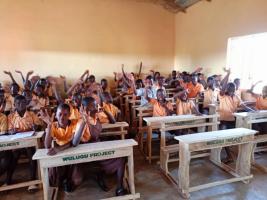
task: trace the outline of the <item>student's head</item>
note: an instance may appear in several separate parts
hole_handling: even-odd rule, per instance
[[[160,76],[160,71],[159,73],[158,71],[154,73],[154,81],[157,81]]]
[[[148,87],[152,87],[153,83],[153,81],[152,76],[147,76],[145,80],[145,86]]]
[[[67,126],[69,122],[70,112],[70,106],[68,104],[62,103],[63,104],[59,104],[57,108],[56,117],[58,121],[60,127],[65,127]]]
[[[81,104],[82,98],[81,94],[79,93],[74,93],[72,97],[72,102],[75,107],[79,108]]]
[[[95,81],[95,76],[94,75],[90,75],[89,77],[89,81],[90,83],[94,83]]]
[[[97,111],[97,105],[96,100],[92,97],[84,97],[82,100],[82,104],[83,108],[87,111],[85,112],[89,112],[92,113],[92,112],[96,113]]]
[[[197,74],[198,78],[199,82],[200,80],[204,80],[204,74],[202,73],[199,73]]]
[[[182,88],[178,90],[179,95],[178,96],[179,99],[183,101],[187,101],[188,99],[188,91],[184,89],[182,89]]]
[[[32,92],[30,90],[26,89],[24,91],[23,89],[22,95],[26,98],[27,104],[28,105],[29,105],[32,99]]]
[[[26,96],[21,95],[17,95],[14,100],[14,106],[16,110],[16,111],[21,112],[25,112],[27,108],[27,101],[25,97]]]
[[[158,83],[159,86],[163,86],[164,82],[165,82],[165,78],[163,76],[159,76],[157,79]]]
[[[234,96],[236,89],[236,87],[234,83],[232,82],[231,82],[227,84],[226,89],[226,94],[230,96]]]
[[[37,83],[34,89],[35,94],[38,96],[44,96],[45,90],[45,86],[44,85],[39,83],[38,85]]]
[[[10,87],[10,92],[13,97],[17,96],[19,92],[20,88],[18,84],[16,83],[12,83]]]
[[[157,94],[157,100],[160,102],[164,102],[165,101],[165,97],[164,90],[162,89],[158,89],[157,92],[156,96]]]
[[[238,90],[240,87],[240,80],[241,79],[237,78],[233,80],[235,81],[234,82],[236,86],[236,90]]]
[[[36,84],[37,85],[42,85],[45,89],[48,85],[48,83],[47,79],[43,78],[41,78],[41,80],[40,78]]]
[[[183,74],[182,77],[184,82],[186,83],[190,82],[191,78],[189,74],[186,72],[181,73]]]
[[[198,75],[196,74],[192,74],[191,77],[191,81],[194,85],[197,84],[198,80]]]
[[[106,102],[104,103],[113,103],[113,99],[110,93],[108,92],[103,92],[103,96],[104,96]]]
[[[144,85],[142,79],[137,79],[136,82],[136,89],[139,89],[144,87]]]
[[[177,74],[177,73],[174,69],[171,74],[171,76],[174,80],[176,78]]]
[[[0,106],[4,101],[5,97],[5,93],[4,89],[1,88],[0,91]]]
[[[263,98],[266,98],[267,96],[267,85],[265,86],[264,86],[262,90],[262,94]]]
[[[103,90],[106,90],[108,87],[108,81],[106,79],[102,79],[101,82],[101,86]]]
[[[213,89],[215,88],[215,79],[211,76],[212,77],[208,77],[207,80],[207,84],[208,88]]]

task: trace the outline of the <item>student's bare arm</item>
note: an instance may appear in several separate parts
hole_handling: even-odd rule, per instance
[[[72,146],[76,147],[80,142],[82,136],[86,123],[84,120],[79,124],[78,123],[78,127],[76,129],[72,142]]]
[[[5,74],[9,75],[10,79],[11,77],[12,82],[17,84],[17,83],[14,78],[11,72],[9,71],[4,71]]]

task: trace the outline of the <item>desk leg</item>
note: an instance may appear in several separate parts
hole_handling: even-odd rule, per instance
[[[120,127],[121,135],[121,139],[124,140],[125,139],[124,128],[122,127]]]
[[[251,155],[253,147],[253,143],[245,143],[247,144],[243,144],[239,145],[239,149],[237,161],[236,166],[236,171],[238,175],[243,176],[248,176],[250,175],[251,165]],[[247,183],[248,183],[248,181],[244,182]]]
[[[147,137],[147,141],[148,155],[148,159],[150,164],[151,164],[152,156],[152,129],[150,125],[148,128]]]
[[[133,196],[135,194],[135,190],[134,177],[134,166],[133,153],[133,149],[131,149],[131,153],[128,157],[128,163],[129,175],[129,179],[130,191]]]
[[[41,170],[42,182],[43,186],[44,200],[48,200],[49,183],[48,168],[43,168],[42,166]]]
[[[185,143],[180,142],[179,147],[179,162],[178,181],[178,186],[180,190],[180,191],[185,198],[189,198],[190,197],[189,190],[189,171],[190,161],[191,157],[189,149],[188,144],[183,144]]]
[[[211,149],[210,159],[211,161],[215,161],[215,163],[221,163],[221,152],[222,148],[214,148],[216,149]]]
[[[139,128],[138,132],[139,136],[139,140],[140,150],[143,152],[144,151],[143,146],[143,137],[142,122],[142,111],[140,111],[139,114]]]

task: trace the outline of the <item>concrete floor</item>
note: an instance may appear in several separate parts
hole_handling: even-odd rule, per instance
[[[137,149],[135,149],[135,177],[136,191],[140,193],[143,200],[161,200],[165,199],[172,200],[177,200],[182,199],[173,185],[162,175],[155,161],[151,166],[145,161]],[[191,193],[191,199],[196,200],[262,200],[267,199],[267,174],[260,171],[258,169],[252,168],[252,173],[254,176],[250,184],[245,184],[241,182],[219,186]],[[190,172],[191,176],[190,178],[191,186],[213,180],[221,180],[230,176],[229,175],[212,164],[206,159],[198,159],[196,160],[192,160],[190,167]],[[92,200],[111,197],[115,190],[115,181],[113,177],[108,177],[108,185],[111,189],[110,192],[102,192],[95,182],[92,178],[86,181],[70,195],[66,195],[61,191],[58,199],[64,199],[69,200],[73,199],[86,200]],[[42,190],[39,191],[33,194],[28,193],[25,188],[15,190],[6,192],[0,192],[0,200],[43,200],[43,195]],[[16,180],[23,179],[28,176],[28,172],[22,167],[16,175]],[[267,165],[267,154],[263,154],[256,160]],[[177,176],[177,163],[170,165],[170,167],[172,174]]]

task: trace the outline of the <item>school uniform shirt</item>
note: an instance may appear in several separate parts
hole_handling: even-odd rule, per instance
[[[141,106],[143,106],[149,103],[144,96],[145,94],[145,90],[147,89],[143,88],[139,88],[141,89],[137,89],[137,95],[135,96],[140,96],[141,98]],[[156,99],[156,93],[157,91],[155,87],[150,88],[152,89],[148,89],[148,97],[151,99]]]
[[[14,111],[14,97],[12,95],[8,94],[6,94],[6,103],[4,111],[6,112],[7,111]]]
[[[188,86],[186,86],[189,92],[188,94],[188,98],[195,98],[197,97],[199,93],[204,91],[204,88],[202,84],[198,83],[195,85],[191,82],[186,85]]]
[[[7,131],[8,127],[8,123],[6,115],[2,113],[0,113],[0,135],[5,134]]]
[[[16,112],[14,112],[8,115],[8,130],[10,131],[16,129],[20,132],[22,132],[32,130],[34,124],[35,125],[43,125],[43,122],[38,118],[36,114],[30,111],[26,111],[24,114],[24,116],[22,117]]]
[[[183,115],[192,114],[192,111],[194,107],[194,102],[192,100],[184,101],[183,101],[179,99],[177,99],[176,104],[176,111],[177,115]]]
[[[235,117],[234,117],[233,113],[236,112],[238,107],[240,106],[241,102],[240,98],[236,95],[233,96],[233,97],[226,95],[220,95],[219,93],[219,109],[218,111],[220,116],[220,120],[223,121],[235,121]]]
[[[208,108],[208,105],[211,104],[215,104],[217,102],[218,98],[219,90],[217,89],[211,90],[213,89],[206,89],[204,92],[203,107],[204,108]]]
[[[71,104],[67,104],[70,106],[70,119],[69,117],[70,120],[75,119],[80,119],[81,117],[81,115],[78,108],[74,108]]]
[[[51,128],[51,133],[50,131],[51,136],[59,146],[65,145],[66,144],[72,141],[73,138],[76,131],[76,128],[77,130],[82,122],[81,118],[80,120],[74,119],[75,120],[70,120],[70,123],[65,129],[60,127],[58,123],[59,122],[53,122]],[[81,138],[81,142],[83,142],[84,143],[89,141],[91,137],[90,131],[88,126],[86,125],[83,131],[82,137]]]
[[[154,86],[157,92],[158,89],[163,89],[164,95],[166,95],[166,89],[163,85],[161,88],[158,84],[154,84],[156,85]]]
[[[156,117],[167,116],[167,113],[165,107],[162,106],[157,100],[153,99],[149,102],[153,105],[153,117]],[[169,110],[173,111],[173,106],[171,102],[167,102],[167,104],[166,105]]]
[[[103,106],[102,107],[104,111],[111,113],[114,118],[116,118],[118,116],[119,110],[116,106],[110,103],[108,103],[108,104],[103,102]]]
[[[257,110],[267,110],[267,98],[264,98],[261,96],[257,98],[256,102],[256,106]]]
[[[47,97],[40,97],[34,94],[33,93],[32,99],[29,105],[29,106],[31,109],[32,110],[40,110],[40,109],[49,105],[49,98]]]
[[[98,95],[94,93],[92,93],[91,97],[93,97],[98,105],[102,104],[101,103],[101,100],[99,96],[100,95]]]

